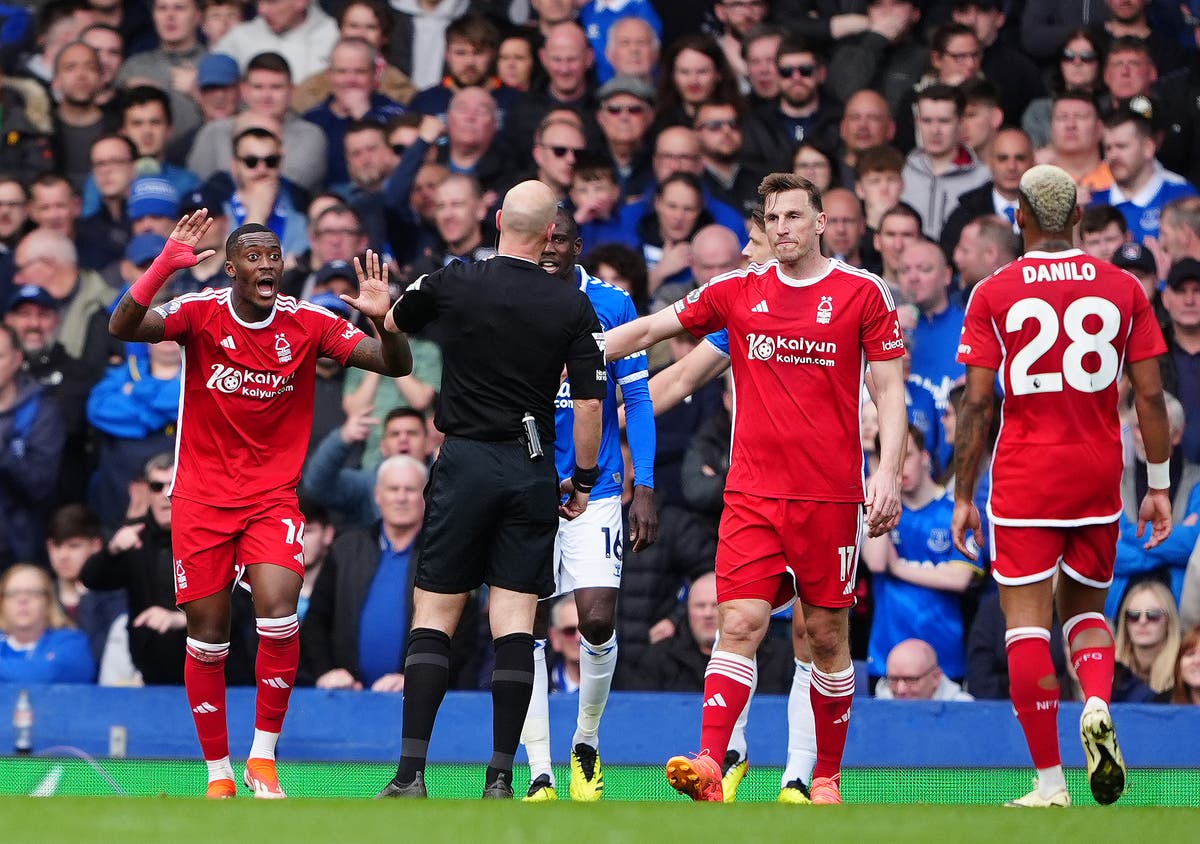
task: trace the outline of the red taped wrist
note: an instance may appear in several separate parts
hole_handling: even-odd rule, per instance
[[[134,301],[145,307],[149,307],[154,298],[176,270],[196,265],[196,259],[191,246],[176,240],[170,239],[164,249],[140,278],[130,287],[129,294]]]

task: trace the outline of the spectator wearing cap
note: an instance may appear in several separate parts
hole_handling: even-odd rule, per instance
[[[130,189],[136,176],[137,149],[133,142],[123,135],[111,134],[102,136],[92,143],[90,154],[91,178],[95,182],[100,199],[100,205],[94,213],[84,216],[77,230],[78,260],[83,268],[100,271],[119,260],[130,237],[130,230],[127,208]]]
[[[65,432],[64,459],[58,498],[60,503],[80,498],[86,482],[87,443],[85,417],[86,397],[99,377],[80,361],[70,356],[57,338],[62,321],[58,301],[38,285],[26,284],[15,288],[7,301],[3,322],[16,332],[23,356],[22,372],[43,389],[43,394],[58,405]]]
[[[617,76],[603,85],[596,94],[599,104],[597,119],[601,134],[600,152],[607,155],[613,163],[623,200],[640,198],[653,183],[651,144],[648,140],[648,133],[655,119],[653,86],[641,78],[630,76]]]
[[[173,131],[171,102],[163,91],[151,86],[136,86],[126,91],[121,101],[121,133],[133,142],[137,151],[136,169],[143,176],[155,175],[168,181],[180,196],[195,190],[201,184],[198,176],[185,168],[167,162],[167,142]],[[99,209],[101,199],[93,177],[89,177],[83,191],[83,214],[88,217]]]
[[[340,273],[353,282],[353,288],[357,291],[357,280],[351,264],[354,257],[363,255],[368,245],[367,237],[358,214],[351,208],[338,201],[318,211],[310,209],[308,236],[309,253],[298,258],[296,267],[286,272],[281,280],[281,290],[298,298],[309,299],[334,277],[332,273]],[[323,280],[319,275],[323,270],[328,274]],[[350,291],[336,290],[337,293]]]
[[[259,0],[257,4],[257,17],[235,26],[213,46],[213,51],[233,56],[244,69],[252,58],[264,52],[277,52],[286,59],[295,78],[304,79],[328,67],[330,54],[339,36],[336,22],[321,7],[317,0]]]
[[[306,112],[303,118],[323,129],[327,140],[327,184],[335,190],[343,190],[350,180],[345,158],[344,141],[347,129],[352,122],[367,119],[385,123],[392,118],[406,112],[404,106],[379,92],[376,68],[376,49],[361,38],[344,38],[333,48],[328,71],[331,83],[331,92],[322,104]]]
[[[1164,327],[1169,352],[1161,358],[1164,388],[1181,402],[1187,419],[1200,419],[1200,261],[1187,257],[1172,265],[1166,279],[1166,286],[1161,292],[1162,303],[1170,320]],[[1181,445],[1183,457],[1190,462],[1200,463],[1200,423],[1184,429]]]
[[[984,77],[996,83],[999,87],[1005,123],[1018,126],[1031,100],[1046,92],[1042,75],[1031,59],[1000,35],[1007,21],[1003,0],[955,0],[952,15],[953,21],[970,27],[977,37],[983,51],[981,66]]]
[[[1159,231],[1159,220],[1163,206],[1175,199],[1198,194],[1196,189],[1183,177],[1166,169],[1156,158],[1158,146],[1152,124],[1147,118],[1127,109],[1112,113],[1104,122],[1103,149],[1114,183],[1110,189],[1093,193],[1091,204],[1111,204],[1125,216],[1133,240],[1140,243],[1150,236],[1157,238]]]
[[[662,22],[651,0],[627,0],[623,2],[612,2],[608,0],[587,0],[579,11],[579,23],[583,26],[595,57],[597,79],[601,84],[618,75],[608,54],[613,42],[612,33],[619,23],[632,19],[642,22],[653,33],[655,46],[661,41],[663,30]],[[726,29],[739,40],[747,26],[743,25],[740,31],[735,31],[727,24]],[[721,5],[735,5],[717,3],[719,20]],[[739,22],[745,15],[737,15]]]
[[[42,288],[58,302],[62,321],[57,336],[68,354],[84,364],[93,378],[98,380],[114,353],[120,358],[120,345],[108,333],[108,308],[115,299],[117,291],[105,283],[97,273],[79,269],[76,247],[65,235],[37,228],[22,239],[14,253],[16,265],[20,268],[14,278],[19,285],[31,284]]]
[[[0,571],[19,561],[44,561],[43,527],[51,512],[64,439],[64,429],[58,404],[44,395],[42,388],[23,369],[23,354],[17,333],[6,323],[0,326]]]
[[[1108,259],[1116,266],[1133,274],[1141,283],[1149,300],[1154,304],[1158,304],[1159,280],[1155,259],[1150,250],[1141,244],[1130,242],[1122,244]]]
[[[143,176],[136,179],[131,186],[127,212],[133,236],[149,233],[155,233],[165,238],[169,236],[179,219],[180,199],[178,191],[169,180],[156,176]]]
[[[129,504],[128,484],[139,476],[142,467],[153,455],[173,450],[181,387],[182,357],[179,344],[166,342],[149,344],[147,358],[130,353],[120,365],[112,366],[90,394],[87,405],[87,420],[96,433],[96,469],[89,486],[89,505],[110,532],[121,524]]]
[[[180,165],[185,163],[198,132],[205,124],[230,118],[237,114],[241,103],[240,78],[237,63],[232,57],[221,54],[211,53],[201,58],[196,68],[195,82],[196,86],[195,102],[199,106],[201,122],[186,130],[177,126],[169,142],[167,157],[173,164]]]
[[[132,237],[120,265],[120,274],[123,286],[131,286],[148,268],[151,262],[161,254],[167,243],[167,238],[155,232],[143,232]]]
[[[282,189],[281,168],[284,156],[282,143],[279,137],[264,129],[250,127],[239,133],[234,142],[234,156],[231,170],[235,189],[225,208],[231,227],[236,228],[248,223],[260,223],[271,229],[279,239],[286,258],[293,259],[308,249],[305,217],[295,206],[289,193]]]
[[[239,92],[246,110],[235,117],[208,122],[197,134],[187,157],[187,167],[204,180],[219,171],[229,171],[234,155],[233,140],[243,129],[252,127],[265,128],[282,138],[287,155],[281,176],[311,193],[324,187],[327,162],[327,141],[321,129],[290,111],[293,88],[293,72],[286,60],[277,53],[268,52],[255,55],[246,66]]]
[[[1106,115],[1123,107],[1127,107],[1149,119],[1160,136],[1157,157],[1167,168],[1187,175],[1194,183],[1200,181],[1200,161],[1195,153],[1200,124],[1200,104],[1196,100],[1195,86],[1188,84],[1176,74],[1162,80],[1155,65],[1156,55],[1144,40],[1130,37],[1117,37],[1110,42],[1104,61],[1103,81],[1108,90],[1099,100],[1101,111]]]
[[[225,256],[225,243],[230,229],[222,198],[208,187],[202,187],[184,197],[180,209],[180,215],[189,215],[202,208],[206,208],[213,223],[195,248],[198,254],[211,249],[215,254],[193,267],[178,271],[172,276],[169,286],[172,297],[200,291],[205,288],[217,289],[229,286],[231,281],[224,271]]]
[[[787,170],[790,157],[800,143],[813,143],[824,149],[832,149],[836,143],[842,109],[823,88],[826,78],[826,67],[823,57],[806,41],[794,37],[782,40],[776,58],[776,70],[780,78],[780,95],[776,100],[759,107],[746,121],[744,159],[754,169],[765,172]]]

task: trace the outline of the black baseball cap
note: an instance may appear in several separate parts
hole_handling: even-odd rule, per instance
[[[1167,285],[1174,289],[1180,288],[1188,281],[1200,282],[1200,261],[1192,258],[1184,258],[1174,263],[1170,269],[1167,279]]]
[[[1139,272],[1157,277],[1157,266],[1153,254],[1141,244],[1134,242],[1128,242],[1121,245],[1113,255],[1111,261],[1115,266],[1127,270]]]

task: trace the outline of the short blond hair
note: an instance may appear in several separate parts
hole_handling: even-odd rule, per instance
[[[1018,190],[1027,207],[1033,214],[1040,229],[1047,234],[1065,233],[1070,227],[1072,214],[1076,206],[1077,193],[1075,182],[1065,170],[1053,165],[1042,164],[1032,167],[1021,177]]]

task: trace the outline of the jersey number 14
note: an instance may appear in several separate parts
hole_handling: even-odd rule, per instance
[[[1121,315],[1117,306],[1109,300],[1094,295],[1075,300],[1065,310],[1060,327],[1059,317],[1052,305],[1045,300],[1031,297],[1019,300],[1008,310],[1005,327],[1008,333],[1019,331],[1027,320],[1036,319],[1039,325],[1037,334],[1012,357],[1010,377],[1013,395],[1022,395],[1063,391],[1065,383],[1079,392],[1094,393],[1105,389],[1114,383],[1119,374],[1119,355],[1112,343],[1120,329]],[[1056,345],[1062,329],[1072,341],[1063,352],[1061,370],[1030,374],[1029,369]],[[1094,373],[1083,368],[1083,359],[1090,352],[1099,356],[1100,366]],[[1098,317],[1101,324],[1096,332],[1090,332],[1083,323],[1087,317]]]

